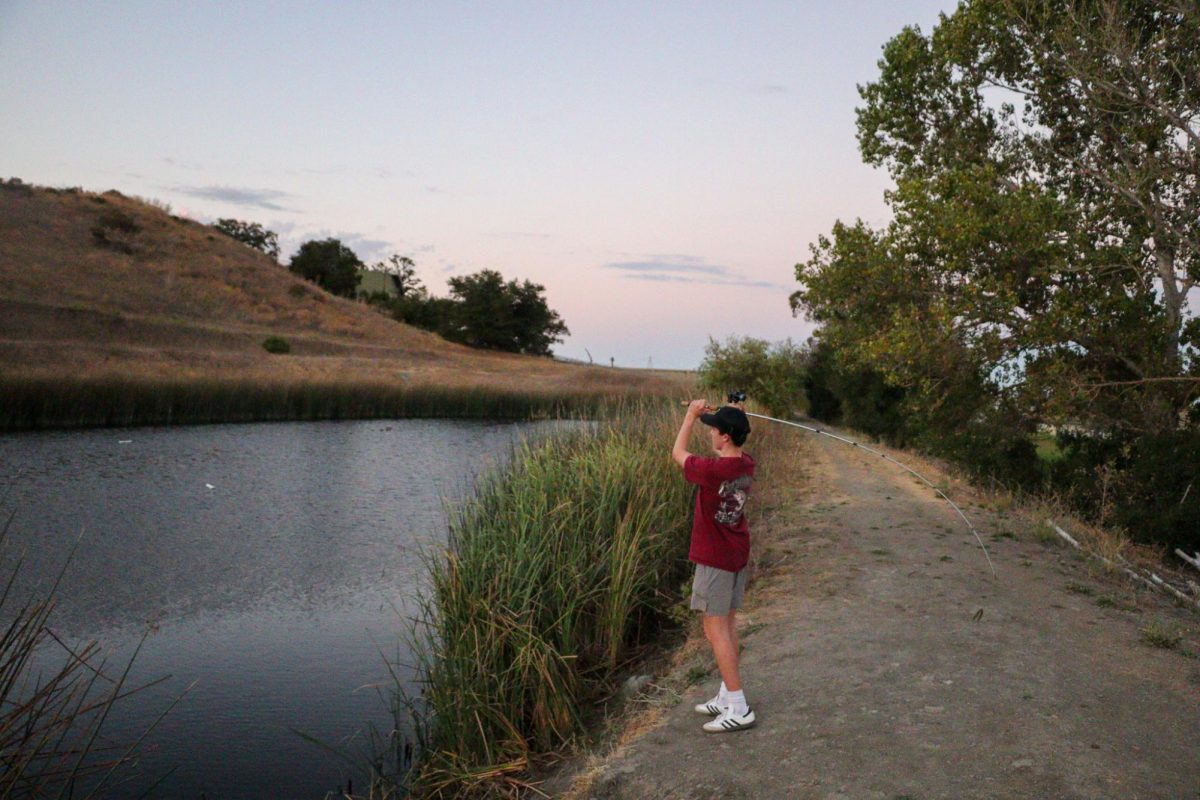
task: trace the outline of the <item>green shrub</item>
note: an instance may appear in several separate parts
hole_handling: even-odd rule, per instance
[[[830,390],[838,399],[842,423],[897,446],[904,446],[912,440],[912,427],[904,412],[907,393],[904,388],[889,384],[880,372],[869,369],[835,370],[830,376]]]
[[[725,393],[734,390],[744,390],[750,399],[766,408],[771,414],[785,418],[805,410],[804,385],[804,359],[802,350],[789,340],[773,343],[760,339],[733,336],[721,343],[710,338],[700,370],[700,383],[703,388],[718,391],[723,401]]]
[[[1012,488],[1040,489],[1045,479],[1045,470],[1032,437],[1019,415],[1011,412],[977,380],[958,380],[933,403],[922,392],[889,383],[881,371],[865,367],[847,367],[841,364],[834,349],[824,340],[811,341],[806,350],[805,389],[812,415],[824,421],[843,424],[896,446],[911,446],[956,461],[978,477],[992,479]]]
[[[1037,490],[1043,487],[1047,473],[1047,464],[1038,456],[1037,448],[1032,439],[1020,426],[997,409],[983,409],[968,421],[957,424],[936,425],[922,434],[918,441],[925,449],[961,464],[975,476],[995,481],[1011,489]]]
[[[1160,620],[1153,620],[1139,630],[1140,640],[1147,645],[1164,649],[1175,649],[1183,639],[1182,632]]]
[[[1062,431],[1056,437],[1062,455],[1049,466],[1051,485],[1069,498],[1076,509],[1093,519],[1103,514],[1105,523],[1125,529],[1134,541],[1163,544],[1169,549],[1180,548],[1189,553],[1200,549],[1200,436],[1200,430],[1179,430],[1169,432],[1136,434],[1124,432],[1102,434]]]
[[[906,393],[904,389],[887,383],[881,372],[866,368],[849,368],[841,364],[833,347],[825,340],[809,339],[803,351],[804,371],[803,388],[810,416],[831,424],[843,424],[901,447],[911,440],[914,432],[905,412]]]
[[[283,337],[273,335],[268,337],[263,341],[262,346],[268,353],[277,354],[287,354],[291,351],[290,343]]]

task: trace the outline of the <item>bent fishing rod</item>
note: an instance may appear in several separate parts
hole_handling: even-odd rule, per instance
[[[958,514],[966,524],[976,539],[985,556],[994,578],[998,577],[994,565],[979,533],[959,507],[940,489],[925,477],[909,466],[882,452],[845,437],[823,430],[799,423],[744,411],[747,416],[770,421],[798,428],[836,440],[880,457],[900,467],[915,476],[931,488],[947,502]],[[745,403],[746,395],[744,391],[729,392],[728,403],[740,406]]]

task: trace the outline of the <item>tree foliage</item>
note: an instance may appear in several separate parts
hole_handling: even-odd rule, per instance
[[[415,274],[416,269],[414,259],[394,253],[387,261],[380,261],[373,265],[372,269],[395,277],[398,294],[403,297],[413,294],[418,294],[424,290],[423,284]]]
[[[437,333],[446,339],[479,348],[538,355],[551,355],[551,344],[561,341],[569,331],[558,313],[550,309],[543,295],[544,286],[527,281],[505,280],[499,272],[491,270],[449,279],[450,297],[433,297],[415,274],[415,264],[410,258],[394,256],[386,263],[377,264],[375,268],[400,277],[400,293],[397,298],[379,292],[365,299],[396,320]]]
[[[1074,481],[1101,468],[1122,471],[1130,498],[1148,473],[1139,453],[1196,453],[1190,442],[1200,419],[1200,325],[1185,300],[1200,279],[1200,15],[1193,0],[965,0],[928,35],[907,27],[885,45],[878,79],[859,88],[858,141],[865,162],[887,169],[896,185],[886,194],[894,219],[881,229],[839,221],[795,270],[800,287],[791,297],[793,309],[820,323],[820,338],[830,349],[828,390],[844,404],[849,396],[829,386],[872,373],[900,392],[900,420],[882,426],[980,464],[988,461],[1032,481],[1030,436],[1047,424],[1111,446],[1076,447],[1077,459],[1108,458],[1077,471]],[[1200,522],[1200,504],[1184,514]]]
[[[1025,426],[1065,419],[1097,429],[1170,430],[1195,417],[1200,375],[1196,358],[1197,326],[1182,301],[1200,276],[1195,227],[1182,224],[1200,216],[1197,86],[1175,76],[1200,72],[1198,20],[1183,7],[1161,12],[1159,3],[1057,0],[971,0],[941,22],[929,37],[909,27],[886,44],[879,80],[859,89],[865,104],[858,112],[859,144],[866,162],[888,168],[897,185],[887,196],[895,218],[883,231],[839,223],[796,271],[803,288],[792,296],[793,307],[824,323],[824,335],[848,351],[849,360],[878,366],[891,382],[912,390],[912,403],[939,410],[963,385],[978,384],[981,405],[1005,404]]]
[[[505,280],[498,271],[483,270],[475,274],[448,279],[450,293],[455,302],[447,337],[473,347],[539,355],[551,355],[550,346],[569,332],[559,315],[549,307],[543,295],[544,286],[527,281]]]
[[[449,331],[453,300],[432,297],[416,273],[415,261],[409,257],[394,254],[386,261],[377,262],[371,269],[395,277],[396,295],[386,292],[359,292],[359,298],[370,304],[397,321],[437,333],[445,337]]]
[[[700,383],[703,388],[717,391],[723,397],[728,391],[745,390],[749,400],[762,404],[773,415],[786,418],[805,409],[804,394],[804,357],[801,349],[789,340],[773,343],[760,339],[733,336],[722,342],[710,339],[705,349],[705,356],[700,368]]]
[[[243,221],[231,218],[221,218],[213,226],[217,230],[244,244],[262,252],[274,259],[278,258],[279,254],[278,237],[276,233],[265,228],[259,223]]]
[[[363,267],[362,263],[350,248],[335,238],[305,242],[291,259],[289,269],[307,280],[314,282],[330,293],[345,297],[354,297],[361,278],[358,271]]]

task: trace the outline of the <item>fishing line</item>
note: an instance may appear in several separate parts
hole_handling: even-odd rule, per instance
[[[977,530],[958,506],[940,489],[920,473],[903,463],[882,452],[847,438],[820,429],[794,422],[754,413],[744,412],[749,417],[753,417],[799,428],[810,432],[828,437],[878,456],[900,467],[918,478],[940,495],[961,517],[973,534],[984,554],[994,578],[998,576],[987,549]],[[744,403],[746,395],[742,392],[730,393],[730,403]]]
[[[977,531],[970,521],[962,511],[943,491],[914,469],[884,453],[844,437],[822,430],[801,424],[754,413],[745,412],[748,417],[754,417],[796,427],[837,440],[876,455],[904,469],[918,478],[940,495],[959,515],[967,525],[975,537],[985,556],[994,577],[998,576],[988,553],[987,549]]]

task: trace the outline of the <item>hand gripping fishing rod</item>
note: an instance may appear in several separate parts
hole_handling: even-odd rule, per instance
[[[925,477],[907,465],[882,452],[847,438],[820,429],[794,422],[745,411],[747,416],[770,421],[802,429],[817,434],[825,436],[878,456],[900,467],[918,478],[931,488],[953,508],[964,521],[976,539],[984,554],[994,578],[997,574],[986,547],[974,526],[958,506],[940,489]],[[740,407],[747,399],[744,391],[729,392],[728,401],[731,405],[736,404]]]

